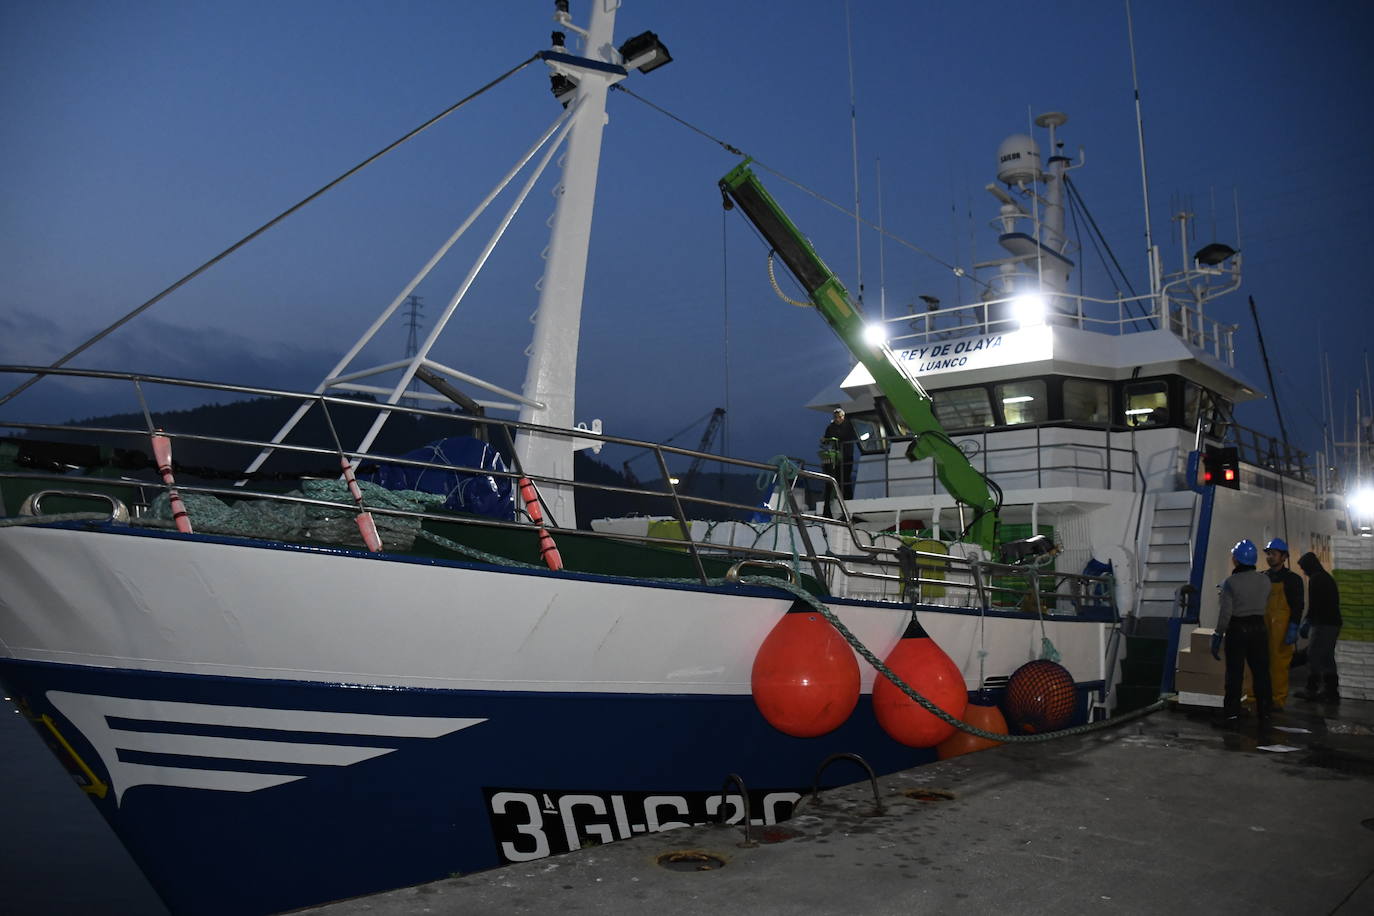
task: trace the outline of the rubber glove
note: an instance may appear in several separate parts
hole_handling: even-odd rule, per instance
[[[1210,650],[1213,657],[1220,662],[1223,635],[1219,633],[1214,633],[1211,638],[1210,645]]]
[[[1306,620],[1301,624],[1299,632],[1300,636],[1305,639],[1308,638],[1310,631],[1310,620]]]
[[[1295,623],[1290,623],[1287,628],[1283,641],[1285,645],[1293,645],[1298,641],[1299,635],[1299,625]]]

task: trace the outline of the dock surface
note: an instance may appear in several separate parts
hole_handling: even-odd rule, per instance
[[[905,916],[915,913],[1010,912],[1030,914],[1119,913],[1374,914],[1374,703],[1350,700],[1330,707],[1294,701],[1264,728],[1250,718],[1231,730],[1214,726],[1215,709],[1168,709],[1097,732],[1036,744],[1010,745],[878,778],[879,812],[868,779],[823,793],[818,805],[805,802],[794,819],[775,827],[753,827],[747,848],[741,826],[686,827],[535,861],[300,911],[315,916],[367,916],[579,913],[694,916],[842,913]],[[658,861],[673,852],[705,856],[706,868],[670,869]],[[1286,752],[1260,750],[1273,744],[1297,748]]]

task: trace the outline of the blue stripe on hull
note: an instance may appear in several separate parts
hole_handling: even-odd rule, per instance
[[[749,697],[435,691],[163,674],[0,660],[0,681],[36,715],[52,715],[63,737],[103,781],[112,777],[91,737],[80,733],[48,693],[222,707],[226,710],[303,710],[373,716],[484,720],[437,737],[388,737],[363,727],[358,734],[184,721],[166,722],[144,712],[102,719],[129,747],[117,749],[116,784],[125,764],[178,768],[175,772],[266,773],[299,778],[250,792],[144,784],[92,798],[174,913],[266,914],[497,866],[516,858],[644,831],[646,796],[658,797],[660,823],[701,820],[705,796],[720,793],[727,774],[740,774],[752,792],[756,819],[764,793],[809,789],[817,767],[832,752],[858,753],[881,774],[934,760],[934,750],[905,748],[885,736],[876,725],[866,696],[844,727],[820,738],[796,740],[766,725]],[[369,747],[379,755],[346,765],[207,757],[185,749],[198,736],[265,747],[270,758],[279,744],[333,751]],[[827,769],[826,784],[846,783],[863,776],[852,763],[840,762]],[[561,805],[574,825],[572,832],[556,813]],[[172,754],[148,745],[165,739]]]

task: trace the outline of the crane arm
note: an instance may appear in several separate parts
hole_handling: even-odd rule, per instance
[[[944,431],[933,411],[932,399],[915,378],[902,367],[885,340],[872,341],[865,334],[867,323],[836,275],[826,266],[809,242],[762,185],[746,160],[725,176],[719,184],[728,206],[736,203],[794,275],[826,322],[870,373],[875,382],[913,433],[914,439],[906,454],[911,461],[932,458],[939,478],[949,495],[973,509],[975,516],[967,531],[968,538],[992,552],[997,547],[999,502],[984,475],[976,469]]]

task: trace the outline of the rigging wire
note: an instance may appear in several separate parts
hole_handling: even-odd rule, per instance
[[[991,290],[991,284],[974,276],[966,270],[864,218],[789,176],[771,167],[733,145],[713,135],[618,83],[613,85],[610,89],[622,92],[714,143],[732,155],[746,157],[757,167],[842,214],[877,232],[882,236],[930,260],[953,273],[958,278],[968,279],[979,286]]]
[[[86,341],[51,364],[48,368],[59,368],[216,264],[354,175],[523,69],[540,56],[536,53],[402,136],[398,139],[354,166],[199,266]],[[4,405],[47,374],[39,371],[0,399],[0,405]]]
[[[729,431],[731,412],[731,402],[729,325],[728,238],[728,212],[722,208],[722,314],[723,336],[723,384],[724,388],[723,405],[726,410],[721,429],[721,455],[729,455]]]
[[[1278,393],[1266,348],[1253,296],[1248,296],[1249,306],[1254,324],[1266,373],[1283,442],[1284,450],[1283,461],[1284,467],[1276,469],[1278,479],[1283,521],[1283,532],[1284,540],[1288,540],[1288,525],[1284,479],[1289,459],[1290,447],[1286,427],[1279,404]]]

